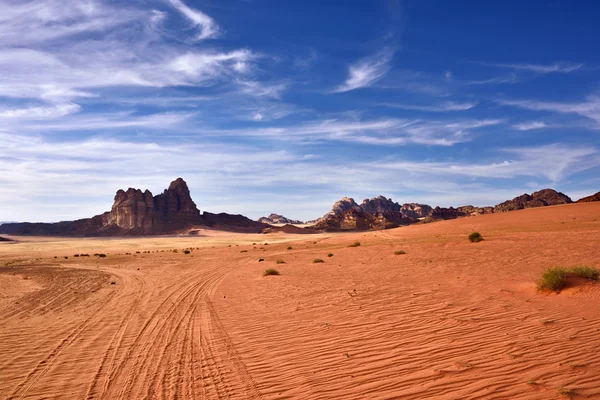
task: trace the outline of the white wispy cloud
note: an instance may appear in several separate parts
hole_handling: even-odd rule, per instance
[[[511,106],[529,110],[576,114],[585,117],[594,121],[597,125],[600,124],[600,97],[595,95],[587,97],[586,101],[575,103],[550,102],[533,100],[499,100],[498,103],[502,105]]]
[[[334,90],[335,93],[345,92],[361,88],[370,86],[375,82],[380,79],[389,71],[391,62],[394,55],[394,50],[387,48],[375,54],[362,59],[348,67],[348,76],[345,82]]]
[[[196,26],[198,27],[200,31],[197,36],[198,40],[208,39],[217,37],[219,33],[219,28],[213,19],[204,13],[196,9],[194,9],[188,6],[181,0],[168,0],[170,4],[180,12]]]
[[[71,103],[59,103],[52,106],[43,106],[20,108],[5,109],[0,108],[0,122],[2,119],[6,123],[10,120],[15,120],[26,119],[30,120],[45,119],[52,119],[66,116],[66,115],[78,112],[81,108],[79,105]]]
[[[15,46],[20,47],[59,41],[67,37],[87,32],[101,32],[132,21],[140,17],[141,12],[126,8],[117,9],[101,1],[91,0],[71,2],[67,7],[63,0],[36,0],[22,1],[0,0],[0,42],[4,47]]]
[[[423,120],[388,118],[361,121],[344,119],[335,119],[315,121],[287,126],[274,126],[257,129],[252,128],[248,129],[222,130],[206,131],[205,134],[221,136],[258,137],[276,139],[280,141],[288,141],[312,143],[327,141],[335,141],[360,143],[376,145],[401,145],[416,144],[438,146],[449,146],[472,140],[477,129],[501,124],[502,120],[494,119],[433,121]]]
[[[422,162],[384,162],[376,164],[378,168],[390,169],[413,173],[432,174],[440,176],[461,176],[473,178],[498,178],[507,179],[519,177],[541,177],[555,183],[575,173],[600,166],[600,157],[596,148],[587,146],[572,146],[561,144],[551,144],[531,147],[506,148],[499,150],[504,153],[511,154],[513,158],[487,163]]]
[[[435,112],[444,112],[461,111],[465,111],[473,108],[477,106],[478,102],[445,102],[440,104],[430,105],[415,105],[411,104],[389,103],[379,103],[379,105],[392,108],[396,108],[400,109],[420,111]]]
[[[80,118],[72,118],[72,114],[86,112],[85,106],[90,104],[111,103],[126,104],[132,107],[143,105],[174,106],[177,102],[174,95],[162,99],[142,97],[136,105],[136,96],[125,97],[121,94],[136,88],[158,89],[173,87],[208,87],[217,88],[204,98],[218,99],[228,93],[237,97],[279,99],[288,84],[281,82],[263,82],[254,72],[262,57],[249,49],[241,48],[228,50],[203,48],[172,40],[172,32],[158,27],[169,16],[169,12],[137,7],[135,3],[120,7],[115,3],[87,0],[66,8],[63,2],[55,0],[31,0],[27,2],[0,1],[0,78],[0,96],[10,100],[0,106],[0,120],[10,120],[10,129],[30,131],[44,120],[54,120],[65,117],[61,122],[54,121],[48,128],[61,130],[68,129],[73,130],[82,125],[81,121],[93,119],[91,126],[120,127],[127,124],[114,115],[100,114],[94,119],[88,115]],[[198,39],[214,38],[220,30],[212,18],[178,0],[167,0],[183,17],[192,21],[199,30]],[[178,93],[179,98],[195,101],[194,96]],[[155,117],[159,121],[171,119],[162,114]],[[133,116],[134,125],[144,120]],[[103,124],[98,121],[105,116],[108,121]],[[93,38],[82,36],[93,32]]]
[[[294,210],[298,218],[312,219],[325,213],[332,203],[344,195],[371,197],[378,194],[388,195],[401,202],[427,202],[433,205],[494,204],[521,193],[526,189],[495,189],[486,183],[488,179],[513,179],[520,176],[559,182],[575,173],[600,166],[599,149],[556,144],[552,145],[503,149],[491,162],[454,161],[432,162],[387,158],[358,162],[351,158],[334,159],[281,150],[267,150],[251,146],[182,142],[177,144],[148,141],[95,138],[54,141],[43,135],[16,136],[0,132],[3,145],[0,151],[0,219],[52,220],[85,217],[100,213],[110,208],[113,193],[119,188],[133,187],[148,188],[155,193],[160,192],[175,177],[184,176],[200,209],[221,212],[242,213],[256,218],[265,213],[267,204],[249,201],[239,202],[240,198],[264,198],[266,193],[280,205],[280,211]],[[300,210],[296,202],[298,195],[323,199],[318,203],[307,201]],[[35,206],[43,198],[43,206]],[[69,202],[75,196],[79,202]],[[421,194],[405,196],[408,192]]]
[[[244,49],[229,52],[217,53],[205,53],[191,52],[178,56],[168,64],[169,69],[176,72],[180,72],[187,76],[193,82],[201,82],[213,79],[227,73],[243,73],[247,72],[249,68],[248,63],[256,57],[251,51]]]
[[[509,84],[514,84],[520,81],[516,74],[512,73],[513,74],[503,76],[499,76],[485,79],[473,80],[467,80],[462,83],[469,85],[486,85]]]
[[[267,82],[261,82],[254,80],[238,79],[234,82],[236,82],[239,87],[239,92],[249,96],[256,97],[264,97],[277,99],[280,98],[282,93],[288,88],[288,84],[284,82],[271,83]]]
[[[525,131],[539,129],[547,128],[548,126],[545,122],[541,121],[528,121],[530,122],[526,122],[515,124],[512,126],[513,128],[521,131]]]
[[[494,63],[487,63],[483,64],[486,65],[503,68],[510,68],[512,69],[529,71],[542,74],[555,73],[570,73],[579,70],[584,67],[584,64],[578,64],[567,62],[557,62],[550,64],[541,64],[519,63],[510,64]]]

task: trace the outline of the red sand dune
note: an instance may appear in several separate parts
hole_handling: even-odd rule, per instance
[[[582,265],[600,267],[600,203],[584,203],[473,217],[370,233],[306,235],[216,235],[207,237],[73,240],[23,238],[18,244],[0,244],[0,398],[69,398],[136,399],[140,398],[323,399],[541,399],[564,398],[600,398],[600,284],[585,281],[558,294],[537,294],[534,283],[546,267]],[[486,240],[475,244],[466,239],[471,231],[480,231]],[[281,276],[262,277],[265,268],[278,268]],[[107,257],[72,257],[76,253],[108,253]],[[183,248],[200,247],[185,255]],[[406,255],[395,255],[394,250],[405,250]],[[313,264],[313,258],[321,258],[326,262]],[[347,247],[358,239],[362,246]]]

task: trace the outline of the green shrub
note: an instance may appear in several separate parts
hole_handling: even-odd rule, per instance
[[[257,261],[262,262],[264,261],[264,258],[261,258]]]
[[[483,236],[478,232],[472,232],[468,237],[471,242],[475,243],[479,242],[483,240]]]
[[[565,268],[559,267],[555,267],[546,269],[537,283],[537,289],[541,291],[546,290],[554,291],[558,292],[566,286],[566,280],[568,276],[568,272]]]
[[[106,254],[98,254],[97,256],[101,258],[105,258],[106,256]]]
[[[598,280],[600,276],[600,272],[597,268],[584,266],[576,266],[571,268],[571,272],[575,275],[584,278],[592,280]]]
[[[403,255],[407,253],[403,250],[398,250],[393,253],[396,255]]]
[[[184,250],[183,253],[185,254],[189,254],[192,252],[189,250]]]
[[[559,394],[563,396],[569,397],[571,398],[576,394],[574,389],[570,389],[563,386],[562,386],[557,389]]]
[[[292,248],[293,247],[289,246],[288,245],[287,250],[292,250]]]
[[[277,261],[276,259],[276,264],[285,264],[285,261],[280,259],[278,259]]]
[[[332,253],[328,253],[327,257],[328,255],[328,257],[332,257],[335,255]]]
[[[600,277],[600,272],[597,268],[584,266],[576,266],[569,269],[567,269],[560,267],[548,268],[542,275],[540,279],[537,283],[537,289],[541,291],[546,290],[554,291],[558,292],[567,286],[567,279],[570,275],[592,280],[598,280]]]
[[[355,242],[349,245],[348,247],[358,247],[362,244],[359,241],[355,241]]]
[[[324,263],[324,260],[323,260],[319,258],[316,258],[311,262],[316,263]]]
[[[241,250],[240,253],[246,253],[249,251],[247,250]]]
[[[269,268],[264,271],[263,276],[280,275],[279,271],[275,269]]]

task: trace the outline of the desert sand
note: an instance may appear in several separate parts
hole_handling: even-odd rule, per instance
[[[585,281],[558,294],[536,293],[535,282],[546,267],[582,265],[600,267],[600,203],[585,203],[479,216],[377,232],[306,235],[283,234],[249,235],[201,231],[199,236],[108,239],[72,239],[17,237],[18,243],[0,243],[0,398],[127,399],[159,398],[236,399],[507,399],[600,398],[600,284]],[[479,230],[486,240],[470,244],[467,234]],[[276,268],[282,275],[263,277],[265,268]],[[356,240],[360,247],[347,247]]]

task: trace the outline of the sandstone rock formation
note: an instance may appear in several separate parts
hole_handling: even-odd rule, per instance
[[[431,213],[431,207],[427,205],[413,203],[401,205],[388,198],[381,196],[364,200],[360,205],[355,202],[354,199],[345,197],[334,204],[331,210],[315,223],[314,227],[317,229],[332,230],[354,230],[387,229],[417,222],[421,218],[425,217]]]
[[[191,197],[189,189],[184,179],[178,178],[163,193],[153,196],[151,192],[147,190],[143,192],[139,189],[130,188],[126,191],[122,190],[117,191],[111,211],[90,218],[73,221],[54,223],[11,223],[0,225],[0,232],[18,235],[86,236],[141,235],[172,234],[196,226],[205,226],[226,230],[238,230],[258,232],[267,225],[249,219],[240,215],[219,214],[205,213],[201,215]]]
[[[495,206],[494,211],[495,213],[538,207],[563,204],[569,204],[574,202],[569,197],[562,193],[551,189],[543,189],[530,195],[526,193],[511,200],[506,201]]]
[[[262,217],[258,219],[258,223],[259,222],[267,224],[303,224],[303,221],[289,219],[279,214],[272,213],[267,217]]]
[[[421,222],[427,222],[500,212],[536,207],[573,203],[569,197],[552,189],[546,189],[530,194],[525,194],[514,199],[502,203],[494,207],[477,207],[470,205],[446,208],[437,206],[434,208],[426,204],[410,203],[400,204],[382,196],[364,200],[361,204],[357,204],[352,198],[345,197],[335,203],[330,211],[314,223],[314,228],[333,231],[342,230],[357,230],[386,229]]]
[[[110,226],[115,225],[124,231],[135,234],[167,232],[183,228],[187,226],[201,223],[200,212],[191,198],[187,184],[183,179],[179,178],[170,184],[169,188],[159,195],[153,196],[151,192],[147,190],[143,192],[139,189],[130,188],[126,191],[121,190],[117,191],[111,211],[103,219],[103,226]]]
[[[577,201],[577,203],[592,202],[600,201],[600,192],[598,192],[594,194],[593,195],[582,198]]]

